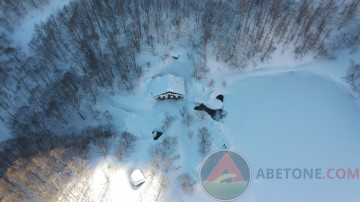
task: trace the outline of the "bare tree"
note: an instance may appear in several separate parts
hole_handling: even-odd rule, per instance
[[[180,116],[181,114],[183,124],[186,126],[188,127],[186,128],[190,128],[190,127],[192,124],[194,119],[192,115],[190,113],[186,107],[183,107],[180,111]]]
[[[82,114],[80,110],[81,104],[81,96],[84,96],[80,93],[82,93],[80,90],[79,79],[74,73],[68,72],[64,74],[63,77],[61,81],[62,89],[62,98],[71,104],[71,106],[73,106],[77,113],[81,118],[81,119],[85,120],[85,118],[83,114]]]
[[[107,138],[99,138],[93,143],[95,143],[98,153],[102,155],[102,156],[106,156],[108,153],[110,149],[110,143],[109,143]]]
[[[345,78],[346,80],[350,85],[355,92],[360,93],[360,64],[356,64],[352,61],[351,60],[351,65],[350,69],[349,69],[346,77]]]
[[[134,151],[135,146],[135,142],[137,139],[137,137],[131,133],[125,131],[125,132],[122,133],[119,140],[116,144],[115,147],[115,153],[116,157],[120,160],[124,157],[128,155],[132,152]]]
[[[167,114],[166,116],[165,114],[165,117],[163,121],[163,126],[165,130],[169,129],[175,121],[176,119],[175,117]]]
[[[172,168],[173,164],[173,162],[179,158],[179,156],[176,152],[177,147],[178,143],[178,139],[175,137],[168,136],[163,139],[161,143],[157,145],[150,148],[149,151],[151,155],[153,158],[154,167],[161,169],[165,173],[166,173]]]
[[[212,143],[211,142],[211,135],[206,127],[201,127],[198,132],[199,146],[199,152],[204,156],[210,151],[210,147]]]
[[[67,122],[62,114],[56,101],[57,100],[52,100],[49,102],[48,109],[51,112],[55,112],[55,113],[59,119],[60,118],[63,121],[66,126]]]
[[[193,177],[188,173],[182,173],[184,174],[179,175],[177,179],[183,192],[187,194],[190,194],[194,192],[194,186],[196,183]]]

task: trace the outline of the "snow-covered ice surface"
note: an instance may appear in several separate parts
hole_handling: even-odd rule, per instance
[[[226,105],[229,112],[225,124],[233,134],[234,141],[231,146],[246,156],[254,172],[261,168],[324,168],[358,168],[359,164],[358,156],[360,149],[358,145],[360,141],[360,107],[354,98],[332,81],[309,72],[289,72],[276,75],[258,76],[241,80],[235,83],[225,95]],[[360,194],[357,190],[360,186],[360,180],[272,180],[254,179],[249,190],[240,201],[356,201],[360,200]],[[257,173],[253,173],[254,178]]]
[[[16,27],[13,34],[13,38],[23,49],[27,54],[29,50],[28,44],[31,40],[34,32],[35,26],[36,24],[40,24],[41,22],[45,22],[48,17],[52,14],[56,14],[59,10],[69,3],[72,0],[52,0],[49,4],[39,9],[36,9],[30,10],[28,14],[20,21],[18,26],[16,26]]]

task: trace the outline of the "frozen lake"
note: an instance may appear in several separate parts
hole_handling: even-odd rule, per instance
[[[235,82],[231,89],[225,97],[225,107],[228,112],[228,116],[225,120],[225,124],[233,134],[234,147],[246,157],[251,164],[254,179],[258,170],[270,168],[276,169],[281,168],[303,169],[320,168],[324,171],[331,168],[340,169],[359,168],[360,138],[360,107],[354,98],[342,87],[332,81],[309,72],[291,72],[268,76],[259,76],[243,79]],[[239,201],[319,201],[358,201],[360,197],[358,190],[360,186],[360,180],[339,179],[333,180],[325,179],[317,180],[304,179],[300,180],[253,179],[248,192]]]

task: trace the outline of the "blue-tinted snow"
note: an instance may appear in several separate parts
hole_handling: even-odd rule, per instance
[[[164,75],[154,77],[151,84],[151,89],[153,96],[159,95],[168,92],[172,92],[184,95],[186,94],[185,91],[185,83],[183,78],[171,74],[168,74]]]

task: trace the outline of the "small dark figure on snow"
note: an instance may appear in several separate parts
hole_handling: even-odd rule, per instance
[[[172,58],[176,60],[179,59],[180,55],[179,53],[178,56],[172,56]]]
[[[164,133],[156,130],[155,129],[152,133],[153,135],[153,139],[156,140],[160,138],[160,136]]]
[[[216,96],[216,99],[220,100],[222,103],[224,100],[224,96],[220,94]]]

